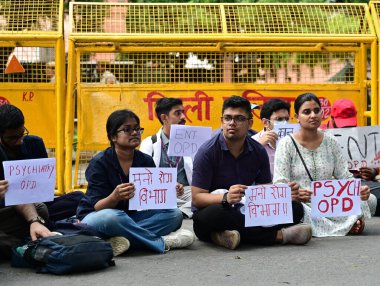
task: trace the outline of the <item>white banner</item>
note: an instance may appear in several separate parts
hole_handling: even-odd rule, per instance
[[[348,162],[348,166],[350,170],[356,170],[362,167],[376,167],[380,166],[380,126],[368,126],[364,127],[349,128],[329,129],[325,131],[334,135],[342,147],[343,153],[346,158]]]

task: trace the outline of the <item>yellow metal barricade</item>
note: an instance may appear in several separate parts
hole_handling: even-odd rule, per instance
[[[380,38],[380,1],[371,1],[370,4],[370,9],[371,15],[373,20],[376,33],[378,38]],[[374,102],[372,107],[378,109],[380,96],[380,92],[378,89],[378,96]],[[379,111],[377,115],[378,117],[377,122],[379,125],[380,119],[380,112]],[[378,47],[378,53],[377,60],[379,60],[380,58],[380,50]],[[379,71],[377,74],[377,78],[379,75]],[[380,66],[378,62],[378,67]],[[379,80],[379,78],[376,79]]]
[[[63,176],[64,172],[64,108],[65,84],[65,56],[63,34],[63,0],[9,0],[0,2],[0,104],[10,103],[15,105],[23,111],[26,123],[25,125],[31,134],[42,137],[50,157],[56,157],[57,167],[57,189],[56,194],[64,194]],[[5,73],[6,68],[14,56],[23,68],[25,72],[11,73]]]
[[[377,47],[376,36],[367,5],[363,4],[139,4],[71,3],[69,47],[66,148],[69,152],[73,145],[74,123],[74,110],[77,110],[77,138],[74,180],[71,176],[71,156],[66,157],[65,187],[69,189],[86,187],[84,172],[89,159],[97,152],[108,146],[105,127],[106,119],[113,110],[129,107],[139,115],[145,136],[155,133],[160,126],[154,111],[154,104],[160,97],[179,97],[184,101],[187,124],[220,127],[221,109],[224,99],[232,95],[244,96],[252,102],[261,105],[270,98],[279,97],[292,102],[300,93],[313,92],[321,99],[325,121],[329,120],[332,102],[340,98],[348,98],[354,101],[359,112],[358,123],[365,126],[369,117],[372,125],[378,123],[377,96]],[[262,129],[258,111],[254,111],[254,130]],[[371,54],[371,79],[367,79],[367,52]],[[367,93],[371,100],[371,109],[367,111]]]

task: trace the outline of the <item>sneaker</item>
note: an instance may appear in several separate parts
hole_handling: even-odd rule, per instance
[[[112,237],[106,241],[111,244],[111,245],[113,252],[113,256],[115,257],[120,255],[129,249],[130,245],[130,243],[128,239],[124,237],[120,236],[115,236],[117,237]]]
[[[305,244],[311,239],[312,235],[312,229],[310,225],[303,223],[295,225],[294,225],[290,227],[282,229],[283,239],[282,244],[291,244],[300,245]]]
[[[214,232],[211,234],[211,238],[214,243],[218,245],[232,250],[236,248],[240,243],[240,233],[236,230],[224,230],[226,231],[218,232]]]
[[[180,229],[175,232],[170,233],[169,235],[163,236],[164,244],[165,242],[165,250],[169,251],[168,250],[176,248],[182,248],[186,247],[190,245],[195,241],[195,237],[194,233],[188,230],[184,229]]]

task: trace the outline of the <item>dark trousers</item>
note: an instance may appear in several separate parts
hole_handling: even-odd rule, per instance
[[[48,208],[49,213],[49,217],[52,222],[53,223],[57,221],[65,219],[76,215],[76,211],[79,203],[84,196],[84,193],[80,191],[75,191],[58,197],[54,199],[54,201],[45,203]]]
[[[0,209],[0,259],[2,256],[9,257],[11,247],[13,247],[22,243],[26,237],[30,236],[30,226],[22,215],[16,211],[15,207],[5,207]],[[36,209],[39,216],[41,216],[44,220],[48,221],[48,211],[46,205],[42,204],[35,204]]]
[[[224,208],[221,204],[211,205],[196,212],[193,216],[193,226],[196,236],[203,241],[211,241],[211,232],[218,232],[226,230],[235,230],[239,231],[242,242],[257,245],[272,245],[276,243],[276,239],[277,231],[283,228],[294,224],[298,224],[302,219],[304,215],[302,204],[298,202],[292,202],[293,216],[293,224],[282,225],[278,225],[271,227],[245,227],[245,216],[241,213],[239,209],[231,208]]]
[[[11,248],[24,242],[25,239],[30,236],[30,225],[25,221],[24,217],[17,212],[14,207],[6,207],[0,209],[0,259],[3,255],[8,258]],[[74,216],[78,205],[80,201],[84,196],[83,192],[77,191],[55,198],[54,201],[43,204],[34,204],[36,208],[38,215],[42,217],[46,222],[45,226],[51,230],[55,229],[55,222],[61,220]]]
[[[376,209],[375,216],[380,216],[380,182],[370,181],[366,181],[362,180],[362,185],[367,185],[370,189],[371,194],[373,194],[377,199],[377,204]]]

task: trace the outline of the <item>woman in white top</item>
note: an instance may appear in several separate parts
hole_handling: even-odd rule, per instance
[[[303,202],[304,210],[304,222],[311,224],[313,236],[317,237],[336,236],[343,236],[349,234],[361,234],[364,228],[364,217],[369,218],[376,208],[376,198],[371,195],[367,186],[362,186],[360,191],[362,215],[358,216],[333,217],[329,218],[325,217],[312,218],[310,201],[311,195],[311,181],[309,176],[296,149],[291,137],[287,136],[280,141],[276,151],[273,183],[287,183],[291,181],[297,182],[300,186],[298,197],[299,201]],[[322,119],[322,111],[318,97],[310,93],[306,93],[297,97],[294,104],[295,112],[295,116],[300,124],[301,129],[292,135],[305,162],[313,181],[328,180],[333,178],[338,179],[344,179],[353,178],[352,174],[348,170],[347,163],[343,156],[340,145],[332,135],[325,133],[319,129]]]

